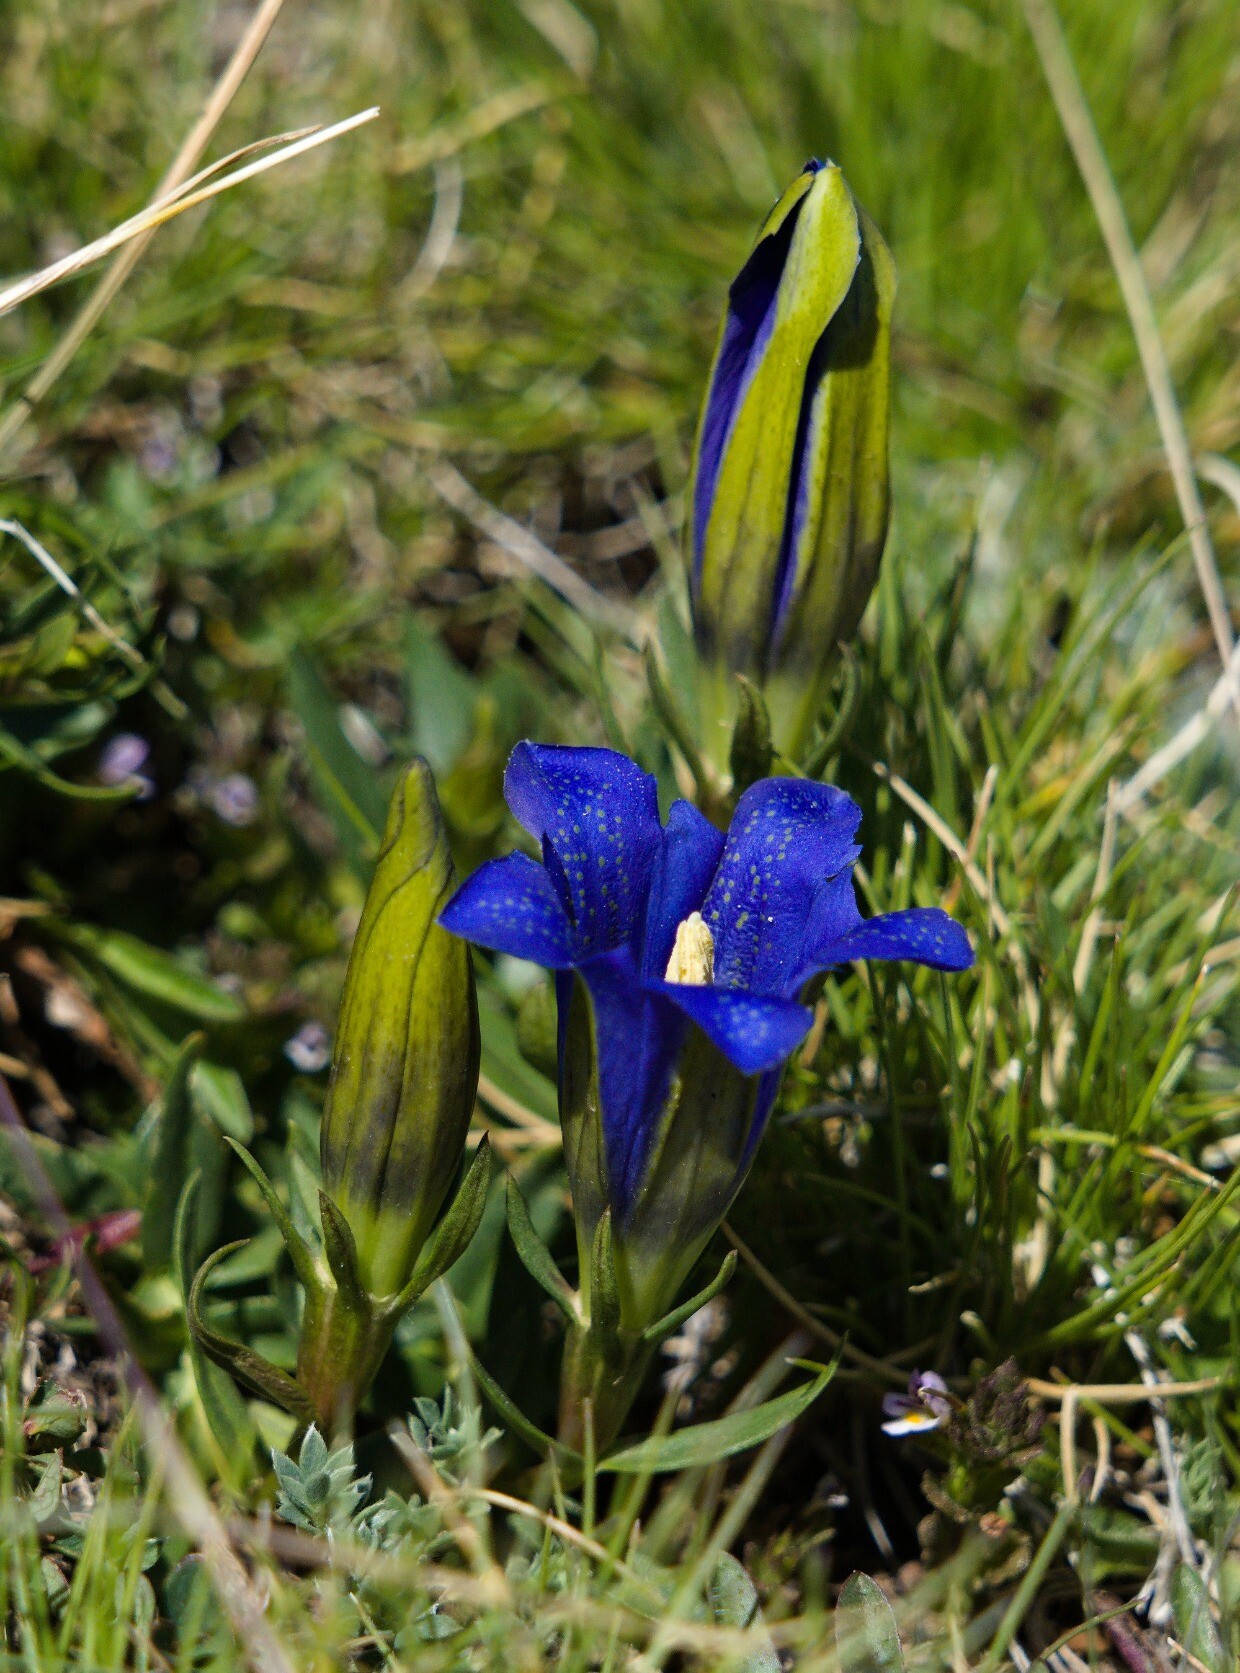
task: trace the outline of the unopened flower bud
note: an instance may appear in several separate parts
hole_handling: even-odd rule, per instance
[[[349,960],[321,1140],[323,1185],[354,1233],[361,1283],[374,1296],[390,1295],[405,1284],[460,1165],[476,1089],[479,1061],[477,1006],[469,948],[435,921],[456,885],[431,772],[425,762],[415,761],[393,797],[382,847]]]
[[[887,531],[890,317],[895,285],[894,265],[879,232],[854,200],[837,165],[810,162],[777,203],[731,289],[696,444],[688,533],[695,629],[706,676],[702,697],[706,749],[716,764],[726,764],[737,673],[756,681],[767,700],[776,747],[788,755],[800,751],[815,716],[835,646],[854,632],[873,588]]]

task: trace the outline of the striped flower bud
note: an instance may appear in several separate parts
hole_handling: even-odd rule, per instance
[[[756,681],[767,701],[776,748],[793,756],[802,748],[817,712],[835,647],[854,632],[873,588],[887,530],[890,317],[895,286],[894,264],[878,231],[854,200],[837,165],[811,161],[778,201],[731,289],[697,437],[687,524],[695,629],[705,674],[702,697],[705,748],[717,765],[726,766],[738,673]]]
[[[353,1232],[361,1284],[374,1297],[390,1295],[405,1284],[461,1163],[480,1066],[477,1007],[469,948],[435,921],[456,886],[432,776],[425,762],[415,761],[393,798],[381,851],[349,961],[321,1141],[323,1186]]]

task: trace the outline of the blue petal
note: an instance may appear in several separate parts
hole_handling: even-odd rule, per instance
[[[807,1034],[812,1021],[812,1011],[793,1001],[721,987],[659,982],[647,984],[648,990],[665,996],[690,1018],[743,1074],[756,1074],[778,1069]]]
[[[577,959],[589,958],[633,939],[640,928],[650,876],[661,839],[655,780],[629,759],[611,750],[533,745],[525,741],[514,748],[505,776],[505,796],[515,816],[558,860],[559,868],[549,866],[554,880],[565,893],[562,903],[573,924]]]
[[[736,414],[773,331],[778,290],[801,209],[801,202],[794,204],[774,232],[761,239],[730,287],[728,308],[703,412],[694,485],[693,526],[693,577],[696,582],[700,571],[705,536],[726,443]]]
[[[591,961],[580,968],[594,1006],[601,1113],[611,1201],[621,1221],[628,1214],[643,1181],[660,1126],[687,1025],[680,1013],[657,993],[642,988],[631,949],[624,948]]]
[[[851,867],[822,884],[816,892],[806,921],[794,978],[795,989],[799,989],[808,978],[831,966],[834,946],[863,923],[856,901],[856,888]]]
[[[702,911],[715,939],[715,985],[790,998],[801,981],[801,949],[812,906],[822,884],[852,865],[860,851],[853,841],[862,814],[848,796],[832,787],[803,780],[780,778],[761,781],[743,794],[733,817],[721,862]]]
[[[440,913],[439,924],[453,933],[485,947],[557,969],[567,968],[575,962],[570,924],[544,869],[525,855],[515,854],[485,863],[460,888]]]
[[[960,971],[970,968],[976,960],[964,928],[939,908],[913,908],[865,920],[834,942],[822,948],[823,962],[818,968],[855,959],[907,960],[945,971]]]
[[[677,801],[671,808],[652,876],[646,916],[642,960],[643,978],[661,979],[674,945],[677,927],[683,919],[701,908],[723,852],[725,836],[698,810],[687,801]]]

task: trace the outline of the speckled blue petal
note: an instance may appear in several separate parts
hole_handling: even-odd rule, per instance
[[[803,780],[780,778],[760,781],[743,794],[732,819],[720,865],[702,911],[715,939],[715,985],[789,998],[796,988],[803,937],[813,902],[822,884],[851,865],[860,852],[853,841],[862,814],[849,797],[835,788]]]
[[[627,947],[595,959],[580,968],[594,1007],[597,1048],[597,1065],[610,1198],[620,1220],[626,1216],[640,1188],[661,1121],[687,1025],[679,1011],[658,994],[642,987],[633,953]]]
[[[845,935],[821,949],[822,967],[855,959],[907,960],[945,971],[960,971],[970,968],[976,960],[964,928],[939,908],[913,908],[865,920]]]
[[[757,1074],[778,1068],[807,1034],[812,1021],[812,1011],[795,1001],[713,986],[661,982],[647,985],[649,991],[661,993],[691,1019],[743,1074]]]
[[[569,968],[575,961],[571,927],[544,868],[525,855],[515,854],[485,863],[460,888],[444,908],[438,922],[450,932],[488,948],[557,969]]]
[[[673,947],[678,925],[690,914],[701,909],[724,849],[724,835],[693,805],[683,800],[673,803],[652,875],[646,916],[642,960],[642,977],[661,980]]]
[[[851,866],[820,885],[814,896],[806,921],[795,970],[790,977],[793,991],[798,991],[809,978],[830,966],[831,948],[863,923],[856,901],[856,888]]]
[[[505,777],[505,796],[516,818],[558,858],[579,959],[590,958],[634,939],[642,926],[650,877],[661,840],[655,780],[627,758],[611,750],[533,745],[523,741],[512,751]]]

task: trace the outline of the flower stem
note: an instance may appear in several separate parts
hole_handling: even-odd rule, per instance
[[[587,1405],[595,1455],[605,1454],[617,1436],[636,1397],[653,1352],[653,1346],[627,1333],[604,1336],[588,1322],[571,1327],[565,1342],[561,1379],[558,1431],[560,1440],[577,1451],[584,1451],[587,1435]]]
[[[365,1396],[390,1343],[397,1316],[392,1310],[371,1304],[364,1307],[346,1305],[337,1286],[329,1285],[307,1293],[297,1361],[297,1380],[312,1403],[318,1428],[329,1439],[350,1429],[358,1405]]]

